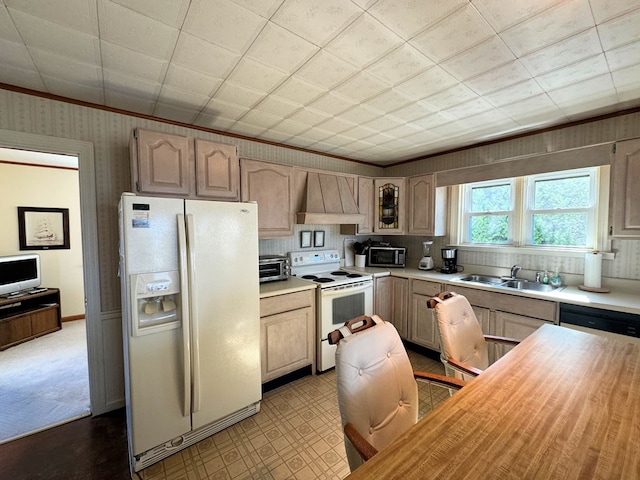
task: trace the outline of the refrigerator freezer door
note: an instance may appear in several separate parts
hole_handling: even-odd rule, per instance
[[[193,222],[187,221],[187,226],[192,225],[192,230],[187,232],[189,247],[193,253],[191,267],[191,303],[193,339],[192,344],[194,362],[199,368],[194,368],[193,429],[197,428],[227,416],[261,399],[259,295],[257,215],[257,205],[250,203],[187,201],[185,211],[187,216],[192,215]]]
[[[130,309],[138,308],[138,300],[134,296],[135,288],[131,289],[132,281],[136,283],[139,273],[175,271],[179,269],[177,234],[177,216],[184,213],[184,200],[130,196],[123,196],[121,206],[122,254],[123,296],[130,292],[123,308],[124,325],[123,332],[125,348],[125,386],[127,397],[127,419],[132,455],[137,455],[164,442],[177,438],[191,429],[190,415],[184,416],[184,369],[182,321],[178,322],[173,328],[142,335],[135,335],[131,323],[136,317]],[[176,297],[178,307],[184,301],[186,293],[181,287]]]

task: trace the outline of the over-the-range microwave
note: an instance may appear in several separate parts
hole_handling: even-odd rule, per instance
[[[367,263],[368,266],[377,267],[405,267],[406,247],[386,246],[372,246],[368,248]]]

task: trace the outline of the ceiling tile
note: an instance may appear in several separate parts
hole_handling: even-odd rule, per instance
[[[419,100],[445,89],[458,83],[455,77],[454,77],[439,66],[436,66],[396,86],[397,90],[415,100]]]
[[[373,129],[377,133],[383,132],[387,130],[395,128],[399,126],[403,125],[403,122],[389,115],[382,115],[377,118],[370,121],[363,125],[367,128]]]
[[[522,100],[531,97],[539,95],[543,93],[542,89],[534,79],[530,79],[495,91],[482,97],[492,104],[497,107]]]
[[[412,39],[410,43],[436,63],[440,62],[486,40],[492,36],[493,30],[472,6],[468,4]]]
[[[256,138],[264,132],[265,132],[266,128],[250,123],[239,120],[230,127],[230,131],[233,131],[234,133]]]
[[[295,76],[326,90],[331,88],[356,73],[358,69],[345,61],[323,50],[321,50],[315,55],[295,73]]]
[[[249,88],[254,91],[259,92],[265,95],[284,81],[288,77],[282,71],[271,68],[246,57],[243,57],[232,72],[227,78],[227,80],[237,85]]]
[[[320,48],[283,28],[273,23],[269,22],[262,31],[254,43],[247,52],[246,56],[263,64],[280,70],[287,73],[292,73],[302,64],[316,53]]]
[[[134,78],[116,70],[103,69],[103,81],[106,90],[113,91],[126,96],[139,98],[146,101],[155,103],[160,92],[161,87],[160,83],[146,81],[140,78]]]
[[[22,38],[28,47],[52,52],[63,56],[70,57],[82,62],[100,65],[100,50],[98,37],[85,34],[76,30],[69,29],[34,16],[15,10],[10,10],[11,17]]]
[[[214,78],[177,65],[172,63],[168,69],[165,80],[165,85],[171,86],[178,89],[196,94],[208,96],[215,92],[222,83],[221,79]]]
[[[435,64],[411,45],[405,43],[388,54],[367,68],[366,71],[374,75],[380,79],[391,85],[400,83],[433,66]]]
[[[413,102],[399,109],[395,110],[391,113],[392,116],[401,120],[405,122],[410,122],[417,119],[422,118],[428,115],[434,114],[437,110],[430,106],[426,103],[422,101]]]
[[[97,66],[79,62],[73,59],[34,48],[29,51],[38,71],[42,74],[79,85],[88,85],[88,88],[97,87],[102,88],[102,76],[100,68]]]
[[[430,114],[418,119],[412,120],[410,123],[415,126],[431,131],[436,128],[452,123],[453,119],[445,114],[441,112],[435,112],[437,113]]]
[[[519,61],[513,61],[484,73],[465,80],[465,84],[478,94],[483,95],[502,89],[504,89],[512,85],[532,78],[530,74]]]
[[[327,51],[360,68],[364,68],[368,64],[383,57],[401,44],[403,40],[372,17],[365,13],[350,25],[325,47]]]
[[[604,54],[601,54],[581,61],[574,64],[536,77],[537,82],[546,90],[553,90],[574,84],[578,82],[604,74],[608,73],[608,66]]]
[[[231,0],[235,3],[265,18],[270,18],[273,14],[280,6],[283,2],[283,0]]]
[[[378,132],[374,129],[363,125],[359,125],[340,133],[340,135],[351,138],[355,141],[370,137]]]
[[[281,118],[287,117],[302,107],[299,105],[282,99],[269,96],[253,107],[254,110],[271,114]]]
[[[162,59],[169,60],[173,52],[178,36],[178,30],[174,28],[106,0],[99,0],[100,35],[103,39],[139,52]]]
[[[584,59],[595,55],[601,52],[602,47],[595,27],[562,41],[523,57],[520,60],[531,74],[535,76],[563,67]]]
[[[244,122],[242,123],[253,125],[258,128],[267,129],[278,123],[283,120],[283,118],[253,109],[244,114],[239,121]]]
[[[358,105],[354,105],[340,113],[340,118],[346,121],[351,122],[355,124],[363,124],[376,118],[380,116],[380,112],[369,107],[365,105],[359,104]]]
[[[333,134],[337,134],[352,128],[357,125],[356,123],[343,120],[344,119],[336,117],[332,117],[317,125],[321,128],[328,131],[333,132]]]
[[[35,71],[35,67],[27,49],[23,44],[0,39],[0,63],[4,69],[5,66],[12,66],[26,71],[33,70]]]
[[[274,96],[279,97],[293,103],[297,103],[301,106],[305,105],[324,94],[326,90],[317,87],[301,80],[295,77],[291,77],[273,92]]]
[[[356,103],[360,103],[379,94],[384,91],[389,89],[388,85],[379,80],[375,77],[365,72],[360,72],[333,89],[334,91],[356,101]]]
[[[627,43],[640,40],[640,28],[637,27],[640,23],[640,9],[614,19],[605,23],[598,25],[597,29],[603,46],[605,50],[609,50]]]
[[[287,117],[292,120],[312,126],[318,125],[332,118],[331,115],[325,113],[320,111],[308,108],[301,108],[293,113]]]
[[[172,119],[183,123],[190,124],[198,117],[199,113],[198,111],[190,109],[182,108],[178,106],[158,102],[155,107],[153,115],[161,118]]]
[[[465,80],[492,70],[500,66],[515,60],[515,58],[511,51],[505,46],[499,37],[493,37],[488,40],[442,63],[441,66],[452,75],[460,80]]]
[[[491,109],[492,105],[482,98],[475,98],[443,110],[443,113],[456,119],[461,119],[481,113]]]
[[[548,116],[550,121],[554,121],[560,117],[566,119],[559,109],[546,93],[537,96],[528,98],[527,99],[501,106],[500,111],[521,124],[525,124],[530,121],[539,122],[531,119]]]
[[[474,100],[478,98],[477,94],[463,84],[458,84],[454,86],[422,100],[422,103],[427,105],[436,111],[443,110],[467,101]]]
[[[115,3],[170,26],[176,28],[181,28],[184,22],[187,11],[189,7],[190,0],[110,0]]]
[[[0,70],[0,83],[19,86],[39,91],[47,91],[38,72],[33,69],[23,69],[15,67],[11,65],[3,64],[3,66]]]
[[[228,103],[226,104],[236,105],[247,110],[264,98],[264,94],[261,92],[257,92],[239,85],[234,84],[230,82],[225,82],[216,92],[212,100],[218,100]]]
[[[402,38],[408,40],[422,30],[442,19],[467,3],[465,0],[432,0],[428,1],[420,0],[380,0],[367,11]]]
[[[596,23],[596,24],[600,24],[622,14],[627,13],[633,10],[640,8],[640,5],[637,0],[605,0],[601,1],[592,1],[591,6]]]
[[[588,0],[575,0],[570,2],[563,2],[539,14],[525,22],[519,24],[501,33],[500,36],[513,52],[520,57],[536,50],[552,44],[593,27],[595,23],[591,14]]]
[[[175,106],[187,110],[194,110],[198,112],[210,101],[209,97],[204,95],[199,95],[192,92],[186,92],[183,90],[172,87],[165,84],[162,87],[158,99],[158,103],[162,103],[169,106]]]
[[[285,119],[273,127],[272,126],[271,130],[280,134],[293,136],[298,135],[304,132],[310,128],[310,126],[306,124],[289,119]]]
[[[287,0],[270,19],[275,23],[319,46],[323,46],[361,14],[362,10],[352,3],[341,0],[324,0],[320,2],[312,0]]]
[[[137,77],[151,82],[158,83],[162,82],[167,72],[168,62],[109,42],[102,41],[101,44],[103,68],[118,71],[130,77]]]
[[[266,19],[228,0],[193,0],[183,27],[183,31],[236,53],[243,53],[257,36],[266,23]]]
[[[639,41],[605,52],[605,54],[610,70],[613,71],[632,65],[640,63],[640,41]]]
[[[104,92],[101,86],[96,88],[89,86],[82,78],[80,83],[73,82],[59,77],[43,75],[41,77],[47,91],[52,94],[68,98],[72,98],[96,104],[104,104]]]
[[[13,42],[23,42],[15,27],[12,20],[6,7],[0,4],[0,39],[7,40]]]
[[[616,88],[625,86],[632,85],[640,84],[640,63],[612,72],[613,80]]]
[[[204,112],[201,112],[195,120],[194,123],[195,125],[220,131],[229,131],[232,125],[236,123],[236,119],[229,119],[220,115],[217,115]]]
[[[152,115],[155,107],[155,100],[153,101],[145,100],[139,97],[128,96],[112,90],[106,89],[105,92],[105,105],[111,107],[143,114],[148,115]]]
[[[64,0],[64,7],[61,8],[60,2],[45,0],[5,0],[3,3],[8,7],[12,8],[63,26],[94,36],[98,36],[98,20],[96,5],[96,0]]]
[[[548,92],[549,97],[560,107],[564,109],[577,103],[587,101],[594,97],[599,98],[610,95],[611,93],[615,94],[615,88],[612,81],[611,75],[609,73],[593,78],[588,79],[582,82],[572,83],[562,88]]]
[[[179,37],[171,62],[176,64],[205,74],[212,77],[219,78],[223,78],[227,76],[240,58],[240,55],[210,43],[204,40],[182,32]]]
[[[473,4],[495,30],[499,32],[518,23],[520,23],[549,8],[561,0],[512,1],[498,0],[472,0]]]
[[[390,89],[366,101],[365,105],[374,109],[378,110],[382,113],[389,113],[411,104],[414,104],[415,102],[394,89]]]
[[[222,117],[228,120],[236,121],[243,117],[246,113],[250,111],[250,108],[242,106],[236,103],[229,103],[218,98],[214,98],[205,106],[201,114],[211,115],[217,117]]]
[[[331,115],[337,115],[342,112],[355,105],[356,105],[356,102],[336,92],[327,92],[319,98],[310,103],[309,107]]]

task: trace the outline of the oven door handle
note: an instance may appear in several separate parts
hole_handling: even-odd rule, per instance
[[[345,288],[336,287],[330,288],[321,289],[321,293],[322,297],[346,296],[363,292],[368,289],[372,289],[373,283],[372,281],[367,281],[367,283],[363,285]]]

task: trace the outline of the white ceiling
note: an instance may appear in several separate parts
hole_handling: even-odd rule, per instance
[[[117,108],[382,165],[492,139],[640,106],[640,0],[133,0],[0,0],[0,82],[7,84]]]

